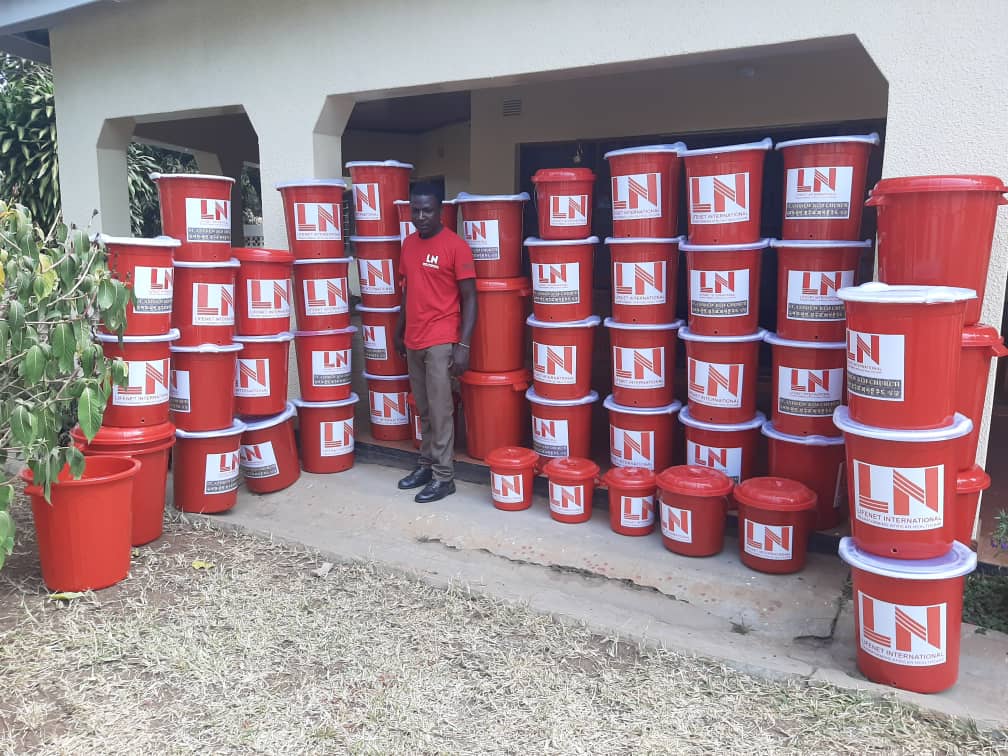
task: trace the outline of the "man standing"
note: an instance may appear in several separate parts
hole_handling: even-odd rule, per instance
[[[425,486],[414,498],[417,503],[435,502],[455,492],[453,459],[454,431],[452,376],[459,376],[468,369],[470,340],[477,314],[474,265],[471,249],[453,230],[444,228],[441,222],[441,197],[438,187],[423,182],[412,187],[410,199],[412,220],[417,232],[407,237],[402,245],[400,271],[403,287],[403,299],[395,340],[397,350],[406,356],[412,390],[421,421],[421,446],[418,467],[397,484],[402,491]]]

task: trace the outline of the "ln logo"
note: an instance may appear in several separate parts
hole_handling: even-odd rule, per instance
[[[240,448],[240,469],[246,478],[262,479],[279,475],[279,468],[271,441],[266,441],[259,444],[243,444]]]
[[[819,193],[825,190],[835,193],[837,184],[837,168],[804,168],[798,170],[796,185],[796,192],[801,193]]]
[[[232,325],[234,321],[234,290],[231,284],[193,283],[193,325]]]
[[[113,386],[113,404],[117,406],[149,406],[162,404],[169,401],[169,359],[145,361],[131,361],[126,363],[128,370],[128,387]]]
[[[289,281],[285,279],[281,280],[268,279],[270,280],[249,280],[247,284],[248,308],[248,317],[252,319],[286,317],[290,315],[290,304]]]
[[[190,398],[190,388],[189,371],[172,369],[170,373],[169,396],[169,407],[172,412],[179,413],[188,413],[191,411]]]
[[[576,384],[576,346],[556,346],[541,344],[534,341],[534,375],[536,380],[554,384]]]
[[[265,359],[252,359],[238,358],[236,366],[235,395],[242,397],[265,397],[270,395],[270,368],[269,361]]]
[[[339,456],[350,453],[354,450],[354,428],[352,419],[347,420],[329,421],[320,423],[320,455],[324,457]]]
[[[522,503],[524,500],[523,479],[521,474],[503,475],[496,473],[492,473],[492,498],[496,501],[502,503]]]
[[[408,425],[409,423],[406,392],[391,393],[370,391],[370,406],[371,422],[380,425]]]
[[[208,495],[224,493],[234,491],[238,488],[240,464],[240,450],[236,449],[232,452],[206,454],[205,466],[204,493]]]
[[[632,388],[660,388],[665,386],[664,371],[664,347],[650,348],[639,348],[613,347],[614,371],[614,384],[621,387]]]
[[[916,468],[880,466],[854,460],[853,478],[855,487],[855,515],[858,520],[874,526],[892,530],[909,531],[931,530],[941,528],[944,523],[944,469],[942,465]]]
[[[777,399],[777,408],[780,413],[802,416],[830,416],[841,401],[843,372],[842,368],[818,369],[791,368],[781,365],[779,369]]]
[[[709,363],[688,358],[688,398],[702,404],[725,407],[740,407],[742,403],[742,389],[744,364],[727,364]]]
[[[614,262],[614,303],[626,305],[642,305],[662,304],[666,303],[666,261],[656,262]]]
[[[749,221],[749,175],[747,172],[712,176],[692,177],[689,184],[691,223],[698,224],[731,223]]]
[[[692,314],[705,317],[730,317],[743,316],[749,314],[749,289],[750,279],[748,269],[707,271],[690,270],[690,307]]]
[[[647,173],[612,177],[613,220],[622,220],[661,217],[661,177],[659,173]]]
[[[583,226],[588,224],[589,200],[588,195],[551,195],[551,202],[550,225],[567,227],[574,226]]]
[[[532,416],[534,450],[543,457],[564,457],[569,456],[568,423],[567,419],[544,419]]]
[[[200,214],[201,220],[208,221],[226,221],[229,217],[229,201],[223,201],[200,199]]]
[[[946,662],[947,619],[947,603],[931,605],[903,605],[886,602],[859,591],[858,600],[861,648],[870,655],[887,662],[912,667],[934,666]]]
[[[654,470],[654,432],[626,430],[610,425],[610,437],[611,461],[614,466],[621,467],[637,467]]]
[[[221,200],[187,197],[185,201],[186,232],[187,242],[216,243],[230,243],[230,200]]]
[[[718,447],[708,446],[687,440],[687,463],[715,469],[725,474],[737,484],[741,480],[742,460],[742,447]]]
[[[386,360],[388,357],[386,330],[384,326],[367,325],[362,327],[362,332],[365,356],[367,359],[380,360]]]
[[[652,526],[654,522],[654,505],[653,496],[624,496],[620,496],[620,522],[623,527],[634,528],[643,528]]]
[[[439,256],[434,254],[428,253],[425,260],[423,264],[426,267],[437,269],[439,268]]]
[[[162,267],[136,266],[135,273],[133,312],[145,314],[170,313],[172,304],[173,288],[173,269]]]
[[[788,560],[792,558],[793,552],[793,526],[773,525],[766,525],[745,519],[745,539],[744,548],[745,552],[757,557],[772,560]]]
[[[785,219],[845,219],[849,217],[852,191],[853,166],[820,166],[787,169],[786,176]]]
[[[820,321],[838,321],[845,319],[845,309],[843,303],[836,295],[836,290],[854,285],[854,271],[809,271],[789,270],[788,274],[787,303],[787,318],[793,320]]]
[[[463,224],[464,239],[469,245],[473,253],[474,260],[500,260],[499,224],[497,220],[465,220]]]
[[[845,271],[823,272],[803,271],[802,276],[802,294],[808,296],[816,296],[825,297],[830,296],[845,285],[844,279]]]
[[[310,241],[323,241],[340,240],[342,236],[341,222],[342,218],[342,207],[333,203],[300,203],[296,202],[293,209],[295,221],[296,239]]]
[[[706,294],[719,294],[726,293],[733,294],[736,290],[735,275],[735,271],[699,271],[699,292]]]
[[[361,291],[370,294],[395,294],[394,282],[395,282],[393,261],[389,259],[373,260],[358,258]]]
[[[355,205],[355,216],[356,220],[374,221],[381,220],[381,206],[380,189],[378,183],[365,183],[363,184],[354,184],[353,190]]]
[[[568,275],[567,271],[568,265],[564,263],[558,264],[536,264],[536,279],[538,283],[551,285],[564,284],[568,283]]]
[[[676,508],[661,502],[661,529],[664,536],[678,542],[693,543],[692,534],[691,510]]]
[[[348,313],[347,278],[327,278],[325,279],[315,279],[303,281],[303,286],[306,315],[312,316]]]
[[[556,484],[551,481],[549,487],[550,510],[561,515],[576,515],[584,513],[584,485],[564,485]]]
[[[351,379],[350,371],[350,350],[321,350],[311,352],[312,368],[312,385],[316,387],[328,387],[349,384]]]
[[[580,302],[580,263],[569,263],[546,264],[536,263],[532,264],[534,298],[534,302],[547,305],[575,304]]]
[[[863,397],[885,401],[902,401],[904,397],[904,336],[900,334],[878,334],[859,332],[847,328],[847,387],[849,392]]]

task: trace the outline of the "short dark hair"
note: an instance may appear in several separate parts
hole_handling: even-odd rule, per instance
[[[422,181],[416,183],[411,186],[410,193],[410,197],[419,196],[433,196],[439,203],[443,202],[444,198],[440,186],[432,182]]]

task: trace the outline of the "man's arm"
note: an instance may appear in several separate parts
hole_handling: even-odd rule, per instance
[[[458,281],[461,299],[461,321],[460,341],[453,350],[453,375],[458,376],[467,371],[469,366],[471,337],[474,329],[478,309],[475,282],[474,277]]]
[[[406,299],[407,295],[405,287],[403,287],[401,301],[400,311],[393,339],[394,343],[394,347],[400,356],[405,357],[406,353],[404,338],[406,323]]]

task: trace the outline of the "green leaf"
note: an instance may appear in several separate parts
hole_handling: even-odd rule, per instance
[[[25,447],[30,446],[36,437],[37,425],[37,421],[33,414],[23,405],[18,405],[14,410],[11,416],[11,431],[16,441],[21,445]]]
[[[72,327],[69,323],[58,323],[53,329],[50,334],[49,342],[58,358],[72,358],[76,350],[76,343]]]
[[[93,440],[100,428],[105,406],[98,390],[91,386],[87,386],[83,391],[78,401],[78,421],[82,431],[89,442]]]
[[[86,459],[83,453],[75,446],[69,446],[66,454],[68,463],[70,467],[71,474],[75,480],[79,480],[84,472],[86,464]]]
[[[115,286],[111,280],[103,279],[98,286],[97,301],[98,307],[103,311],[110,309],[115,304],[116,298],[116,291]]]
[[[46,360],[44,352],[42,348],[39,344],[34,344],[26,353],[23,363],[23,376],[28,386],[34,385],[43,375],[45,368]]]
[[[14,491],[13,485],[9,484],[0,485],[0,511],[6,511],[13,499]]]
[[[8,511],[0,511],[0,568],[2,568],[8,556],[12,553],[14,544],[15,526],[14,522]]]
[[[25,308],[23,304],[17,300],[13,300],[8,304],[7,322],[12,332],[19,331],[24,325],[26,317]]]
[[[10,329],[9,324],[5,321],[0,321],[0,362],[6,360],[8,352],[7,352],[9,340]]]

